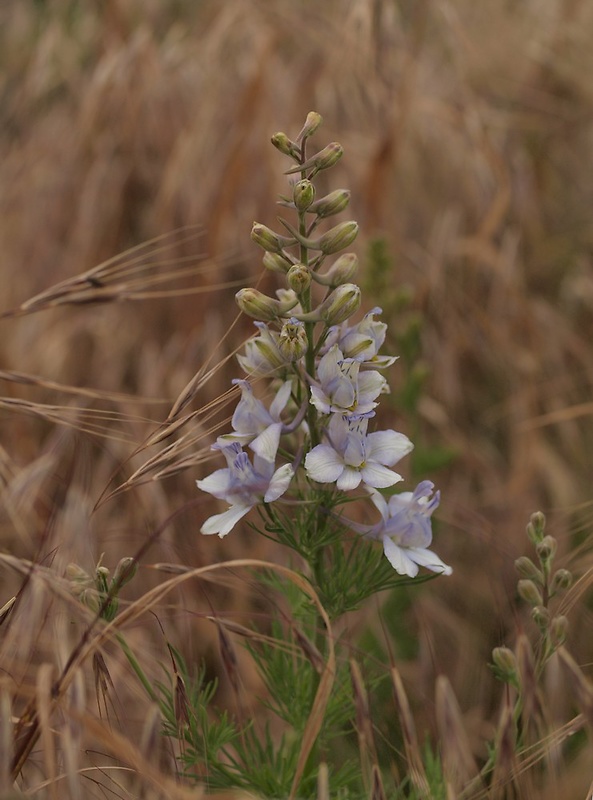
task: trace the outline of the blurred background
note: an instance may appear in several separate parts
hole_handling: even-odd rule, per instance
[[[328,188],[352,189],[350,217],[362,226],[356,243],[366,311],[379,304],[391,329],[385,351],[403,355],[388,375],[394,393],[382,403],[383,420],[412,436],[418,448],[405,478],[433,480],[443,492],[435,530],[435,549],[454,569],[454,576],[414,588],[394,609],[393,649],[424,730],[431,730],[435,676],[448,675],[475,741],[489,735],[501,692],[486,666],[493,646],[508,643],[531,622],[516,596],[515,558],[529,550],[524,526],[537,508],[548,515],[548,531],[559,539],[558,564],[584,576],[591,567],[593,444],[593,179],[593,4],[582,0],[323,0],[96,0],[3,0],[0,9],[0,408],[1,549],[13,555],[63,567],[72,560],[91,570],[103,551],[108,565],[135,553],[153,530],[164,528],[144,560],[199,565],[230,557],[270,555],[270,547],[245,527],[219,543],[199,536],[199,526],[215,506],[197,494],[194,481],[212,469],[195,455],[230,411],[193,419],[190,438],[169,462],[105,499],[171,441],[147,448],[146,442],[195,373],[221,365],[192,395],[190,409],[203,409],[227,390],[238,369],[229,358],[253,329],[249,320],[237,319],[233,293],[262,279],[260,253],[248,237],[253,219],[277,228],[275,199],[286,188],[286,160],[268,142],[278,129],[295,137],[308,111],[317,110],[325,120],[312,146],[340,140],[346,155],[328,177]],[[191,659],[205,658],[217,670],[215,634],[199,616],[211,604],[237,614],[251,598],[249,582],[189,590],[159,615],[167,635]],[[582,584],[568,603],[570,649],[582,664],[593,659],[589,600]],[[123,278],[83,282],[82,293],[63,302],[59,291],[28,305],[29,299],[112,258]],[[28,608],[30,626],[21,653],[42,652],[46,607]],[[159,651],[161,635],[149,624],[136,632],[138,647]],[[375,605],[356,623],[383,636]],[[160,579],[143,566],[129,596]],[[0,605],[20,587],[20,579],[7,570]],[[567,701],[554,674],[549,685],[561,717]],[[274,276],[263,276],[262,288],[275,289]]]

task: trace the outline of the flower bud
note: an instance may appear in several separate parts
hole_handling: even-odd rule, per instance
[[[337,214],[344,210],[349,204],[351,194],[349,190],[342,189],[336,190],[314,202],[308,208],[308,212],[315,213],[318,217],[325,218]]]
[[[287,281],[290,288],[298,295],[300,295],[309,288],[311,281],[311,272],[308,267],[302,264],[294,264],[289,270],[287,274]]]
[[[322,116],[318,113],[313,111],[308,113],[304,126],[297,137],[297,141],[300,141],[309,137],[319,128],[322,123]]]
[[[235,298],[240,309],[245,313],[253,318],[262,321],[271,321],[281,316],[297,304],[297,299],[285,303],[270,297],[252,288],[245,288],[236,293]]]
[[[293,199],[296,209],[300,212],[307,210],[313,202],[315,197],[315,188],[312,182],[305,179],[299,181],[294,185],[293,192]]]
[[[549,561],[554,557],[557,547],[557,542],[555,538],[547,534],[536,546],[536,551],[539,558],[542,563]]]
[[[254,222],[251,233],[251,239],[257,244],[265,250],[272,253],[281,253],[283,247],[291,245],[295,243],[294,239],[282,236],[277,234],[268,227],[260,223]]]
[[[292,262],[279,253],[266,252],[263,258],[263,263],[266,268],[271,271],[286,274],[292,265]]]
[[[550,613],[547,608],[539,605],[532,608],[532,617],[534,621],[540,629],[540,631],[545,632],[550,622]]]
[[[300,156],[300,151],[298,145],[294,142],[283,132],[276,132],[271,138],[271,143],[282,153],[288,156],[298,159]]]
[[[503,679],[508,682],[517,679],[517,664],[516,657],[512,650],[506,647],[498,647],[493,649],[492,656],[493,662]]]
[[[544,578],[542,571],[538,569],[531,559],[526,556],[522,556],[515,561],[515,568],[521,577],[529,579],[533,581],[538,585],[543,586]]]
[[[573,577],[570,571],[563,569],[558,569],[553,575],[550,584],[550,591],[551,597],[559,592],[567,589],[572,585]]]
[[[284,324],[279,335],[278,346],[279,351],[288,361],[293,362],[304,356],[308,348],[308,342],[304,324],[295,318],[292,318]]]
[[[116,586],[118,590],[124,586],[132,580],[136,573],[138,568],[138,563],[133,557],[123,557],[117,565],[114,573],[112,585]]]
[[[312,169],[312,175],[322,170],[333,166],[343,156],[343,147],[337,142],[332,142],[320,151],[303,163],[287,170],[285,174],[292,174],[301,171]]]
[[[530,540],[534,544],[536,544],[542,540],[544,532],[546,521],[544,514],[539,511],[532,514],[528,525],[527,526],[527,534]]]
[[[518,593],[520,597],[532,606],[538,606],[542,605],[543,601],[540,591],[532,580],[527,579],[523,579],[518,581]]]
[[[358,310],[361,302],[361,292],[359,287],[354,284],[347,283],[335,288],[322,304],[319,309],[320,318],[329,326],[341,323],[346,320]]]
[[[66,568],[66,579],[72,582],[82,584],[92,584],[92,580],[86,571],[76,563],[69,563]]]
[[[566,638],[569,623],[565,615],[556,615],[551,621],[549,628],[552,645],[556,648],[562,645]]]
[[[334,287],[350,282],[357,270],[358,264],[358,257],[353,253],[347,253],[340,256],[330,268],[324,274],[316,273],[312,273],[312,276],[315,281],[322,285]]]
[[[335,253],[349,246],[354,240],[358,233],[358,224],[354,221],[347,221],[339,224],[331,229],[318,240],[318,248],[323,254],[328,255]]]

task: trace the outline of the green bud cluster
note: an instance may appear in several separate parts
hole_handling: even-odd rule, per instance
[[[555,651],[565,640],[568,626],[568,619],[563,614],[554,614],[550,607],[550,600],[568,589],[572,584],[572,574],[566,569],[553,570],[553,564],[557,549],[557,540],[552,536],[545,533],[546,519],[542,512],[537,512],[532,515],[526,531],[527,535],[535,550],[538,564],[526,556],[522,556],[515,561],[515,567],[520,577],[517,587],[518,594],[531,608],[531,615],[544,640],[543,652],[548,655]]]
[[[73,562],[66,567],[66,577],[70,583],[70,591],[83,603],[95,613],[100,613],[102,619],[109,622],[115,618],[119,605],[118,595],[121,588],[131,581],[137,572],[137,561],[131,557],[124,557],[118,563],[111,579],[109,569],[101,564],[101,558],[95,569],[94,575],[90,575],[81,567]]]
[[[280,197],[280,204],[297,212],[295,224],[283,218],[278,218],[286,233],[278,233],[262,223],[254,222],[251,232],[252,241],[264,251],[263,264],[267,270],[286,276],[286,286],[290,291],[290,300],[277,292],[278,298],[267,296],[254,289],[246,288],[237,292],[236,301],[242,311],[260,322],[275,323],[281,329],[286,320],[293,318],[309,324],[323,322],[326,328],[347,320],[360,306],[360,289],[352,283],[358,263],[355,253],[343,253],[322,272],[321,268],[327,258],[337,254],[349,247],[358,235],[358,223],[353,220],[338,223],[324,232],[317,232],[324,220],[345,211],[350,201],[350,192],[345,189],[337,189],[317,199],[314,181],[316,174],[333,166],[342,158],[344,148],[337,142],[332,142],[308,157],[306,151],[308,140],[320,127],[322,120],[318,113],[310,112],[298,136],[294,140],[281,131],[271,137],[272,145],[296,163],[285,171],[291,183],[289,195]],[[295,350],[286,344],[293,339],[282,335],[282,347],[293,357]],[[314,349],[309,328],[309,349]],[[325,296],[319,294],[325,289]]]

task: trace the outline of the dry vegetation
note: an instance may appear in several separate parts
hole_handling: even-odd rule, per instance
[[[325,117],[324,135],[346,147],[338,179],[353,192],[353,214],[364,231],[357,248],[362,257],[372,238],[383,237],[394,262],[393,282],[409,285],[422,326],[423,361],[430,373],[418,410],[422,444],[452,447],[456,459],[431,476],[442,490],[437,550],[455,574],[414,590],[407,625],[420,641],[413,659],[396,659],[421,737],[440,729],[451,784],[472,772],[459,749],[483,759],[486,739],[506,735],[500,717],[501,689],[486,667],[492,648],[532,628],[515,592],[514,559],[527,549],[523,529],[532,511],[542,507],[560,544],[560,562],[581,579],[567,595],[568,649],[582,666],[593,660],[593,621],[590,610],[593,448],[593,181],[593,5],[585,0],[421,0],[298,0],[125,0],[81,4],[72,0],[4,0],[0,7],[0,382],[0,606],[18,596],[0,629],[0,791],[10,789],[10,758],[18,753],[33,723],[22,714],[35,697],[40,732],[17,783],[34,797],[185,797],[164,747],[162,771],[156,768],[150,737],[150,708],[119,652],[96,628],[59,685],[54,684],[89,621],[60,578],[72,560],[91,570],[102,552],[107,565],[140,552],[140,574],[123,594],[131,604],[168,578],[149,566],[164,561],[198,568],[228,558],[277,556],[247,528],[222,543],[198,536],[211,503],[195,491],[215,428],[231,413],[217,399],[229,391],[233,354],[252,327],[236,314],[232,293],[265,278],[248,234],[254,218],[271,225],[284,162],[268,141],[275,129],[296,132],[311,108]],[[253,600],[251,584],[239,570],[233,578],[184,582],[147,614],[129,613],[126,635],[152,676],[161,677],[169,641],[191,662],[204,658],[212,673],[219,669],[217,629],[207,618],[214,608],[240,623]],[[585,688],[576,702],[555,662],[546,678],[547,736],[532,752],[552,765],[543,787],[525,763],[510,760],[502,782],[516,781],[518,798],[583,798],[592,780],[590,748],[567,754],[564,740],[592,714]],[[114,686],[107,685],[109,726],[97,721],[92,650],[100,647]],[[246,658],[240,677],[246,694],[259,684]],[[381,630],[375,605],[356,624]],[[223,676],[221,703],[231,697]]]

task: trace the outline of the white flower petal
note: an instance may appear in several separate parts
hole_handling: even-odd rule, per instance
[[[367,462],[361,470],[362,479],[366,485],[375,488],[385,488],[393,485],[403,479],[401,475],[376,462]]]
[[[444,563],[436,554],[429,550],[424,548],[407,548],[406,553],[419,565],[438,573],[446,575],[452,575],[452,568]]]
[[[338,362],[343,360],[343,355],[337,345],[333,345],[323,357],[318,364],[317,375],[322,385],[326,384],[340,374]]]
[[[311,388],[311,394],[310,401],[321,414],[329,414],[331,410],[330,400],[320,387],[312,385]]]
[[[391,430],[373,432],[367,436],[367,457],[371,459],[387,466],[392,466],[398,461],[410,452],[413,448],[413,444],[404,434]]]
[[[419,570],[417,564],[408,557],[403,549],[399,547],[388,537],[383,538],[384,553],[390,563],[399,574],[406,575],[413,578],[417,575]]]
[[[201,480],[196,481],[197,486],[201,490],[211,494],[220,499],[224,499],[229,487],[230,472],[228,468],[218,470]]]
[[[328,445],[321,444],[312,449],[307,455],[305,459],[305,468],[309,477],[316,481],[323,483],[330,483],[336,481],[343,471],[344,465],[342,460],[339,455],[333,448]]]
[[[375,399],[381,393],[386,382],[386,380],[380,373],[375,370],[361,371],[358,377],[358,391],[361,404],[364,397],[365,403]]]
[[[270,406],[270,414],[273,419],[279,420],[281,412],[282,412],[287,404],[290,397],[292,386],[292,381],[286,381],[280,388]]]
[[[343,470],[342,474],[338,478],[336,484],[338,489],[342,491],[349,491],[355,489],[360,485],[361,479],[361,475],[358,470],[346,465]]]
[[[279,443],[280,436],[282,428],[282,423],[274,423],[268,427],[253,440],[249,446],[259,457],[271,462],[275,461]]]
[[[264,497],[264,502],[269,503],[275,501],[287,490],[295,472],[289,463],[280,467],[273,475],[268,489]]]
[[[228,534],[239,520],[249,512],[252,506],[249,506],[237,504],[232,506],[226,511],[220,514],[214,515],[207,519],[201,527],[201,533],[207,535],[218,534],[221,539]]]

